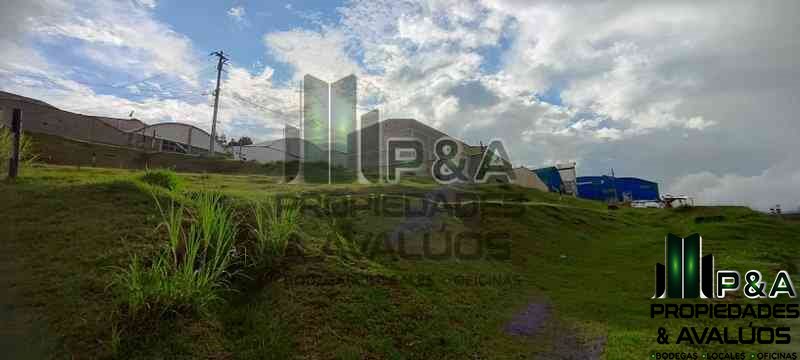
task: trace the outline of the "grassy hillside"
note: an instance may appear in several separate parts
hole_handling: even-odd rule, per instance
[[[279,184],[276,178],[264,176],[180,174],[181,189],[170,193],[142,182],[139,171],[42,166],[26,169],[16,184],[0,184],[0,275],[3,328],[0,342],[16,358],[40,358],[48,353],[57,357],[304,359],[475,359],[568,358],[646,359],[655,351],[712,351],[715,347],[694,348],[658,345],[655,340],[659,325],[674,333],[686,320],[665,322],[648,317],[653,285],[653,264],[663,260],[664,236],[670,232],[683,236],[697,231],[704,236],[704,253],[716,255],[717,268],[758,269],[769,278],[782,268],[796,274],[800,223],[767,216],[744,208],[642,209],[606,210],[602,204],[504,185],[442,189],[422,180],[394,186],[304,186]],[[242,224],[236,241],[250,241],[251,203],[275,194],[336,197],[347,193],[364,200],[371,194],[452,197],[456,192],[489,198],[478,213],[460,217],[442,213],[432,217],[379,215],[363,208],[342,216],[309,208],[301,218],[302,232],[288,252],[268,268],[241,267],[220,302],[206,314],[168,312],[143,320],[129,321],[110,281],[131,262],[132,254],[148,260],[167,242],[153,198],[184,202],[190,194],[204,191],[221,191]],[[462,256],[415,258],[425,246],[422,234],[428,232],[434,255],[445,253],[447,234],[474,234],[460,238]],[[398,253],[397,233],[404,231],[405,256]],[[743,321],[727,322],[729,327],[749,326]],[[696,326],[721,323],[713,320],[697,321]],[[343,241],[331,241],[331,234],[342,234]],[[755,349],[741,345],[736,352]],[[422,203],[414,199],[411,209]]]

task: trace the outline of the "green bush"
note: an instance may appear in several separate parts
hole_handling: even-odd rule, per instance
[[[265,202],[256,202],[253,206],[253,214],[255,218],[255,226],[251,229],[255,238],[254,254],[255,262],[262,265],[270,265],[275,259],[284,256],[290,237],[299,230],[300,210],[299,204],[293,201],[285,201],[278,203],[282,200],[270,197]]]
[[[176,190],[181,187],[181,179],[174,171],[166,169],[162,169],[160,170],[147,170],[145,174],[140,177],[140,180],[148,184],[161,187],[171,191]]]
[[[0,172],[2,172],[1,176],[5,176],[8,171],[9,162],[12,155],[13,135],[10,129],[0,126]],[[20,139],[20,167],[25,167],[36,161],[36,155],[34,154],[33,143],[32,139],[28,136],[23,134]]]
[[[113,283],[130,315],[135,318],[143,310],[158,310],[162,313],[167,311],[207,313],[211,305],[222,301],[221,292],[229,288],[230,270],[235,260],[235,240],[238,230],[238,224],[234,219],[232,210],[223,204],[219,194],[201,193],[194,198],[195,208],[187,210],[171,201],[169,208],[163,208],[156,198],[156,203],[163,219],[159,227],[165,230],[168,240],[167,245],[149,265],[137,257],[133,258],[127,269],[122,269],[114,278]]]

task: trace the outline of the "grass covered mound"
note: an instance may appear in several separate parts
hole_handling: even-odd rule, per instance
[[[181,180],[178,174],[171,170],[165,169],[159,170],[146,170],[143,176],[138,177],[141,181],[151,185],[160,187],[171,191],[179,189],[181,185]]]
[[[0,242],[3,318],[14,331],[0,334],[11,359],[33,354],[98,358],[200,358],[289,359],[570,358],[641,359],[662,348],[654,341],[659,325],[674,333],[687,321],[658,321],[648,317],[653,287],[653,264],[663,260],[665,234],[703,234],[703,254],[715,254],[717,268],[757,269],[769,277],[782,268],[796,274],[800,224],[737,207],[606,210],[601,204],[499,184],[457,189],[493,199],[483,207],[480,216],[454,216],[445,212],[432,217],[383,215],[362,206],[350,212],[280,204],[290,215],[278,216],[276,195],[303,194],[326,200],[347,194],[427,195],[440,190],[433,184],[415,181],[395,186],[328,185],[320,186],[281,185],[272,177],[180,174],[184,184],[175,192],[142,181],[142,171],[33,167],[15,184],[0,184],[0,227],[4,241]],[[696,325],[748,326],[746,322],[708,319],[692,322]],[[670,346],[670,351],[699,351],[687,346]],[[427,245],[434,256],[419,257]],[[759,350],[742,344],[736,351]],[[501,199],[515,199],[512,204],[501,205]],[[411,209],[423,202],[411,201]]]

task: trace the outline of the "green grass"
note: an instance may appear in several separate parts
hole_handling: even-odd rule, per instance
[[[580,349],[599,337],[605,338],[604,359],[644,359],[654,351],[768,350],[746,346],[732,348],[657,345],[654,338],[660,325],[675,335],[681,325],[747,327],[749,321],[661,321],[648,318],[653,286],[653,264],[663,260],[663,237],[669,232],[684,236],[696,231],[704,236],[704,254],[715,254],[717,269],[759,270],[769,278],[782,268],[797,273],[800,224],[736,207],[606,210],[603,204],[503,185],[458,188],[463,192],[492,197],[481,209],[481,217],[459,218],[444,215],[433,220],[431,241],[436,252],[446,248],[446,231],[488,234],[502,229],[511,235],[510,261],[489,258],[428,260],[401,257],[384,248],[375,253],[325,251],[333,239],[339,248],[384,245],[373,241],[405,221],[401,218],[382,216],[363,209],[333,219],[329,211],[318,214],[304,209],[284,225],[265,202],[258,217],[252,203],[276,195],[315,195],[424,194],[436,186],[418,179],[394,186],[324,185],[283,185],[277,177],[246,175],[181,174],[183,185],[178,193],[140,182],[141,171],[33,166],[14,184],[0,184],[0,255],[3,266],[0,282],[10,289],[4,298],[9,303],[20,339],[38,339],[32,350],[75,357],[301,359],[556,358],[563,349]],[[221,299],[199,306],[206,311],[169,311],[130,320],[121,303],[150,303],[152,308],[171,308],[147,296],[129,300],[109,285],[121,269],[146,276],[128,284],[178,278],[177,264],[193,264],[192,274],[211,263],[241,276],[211,271],[226,280],[210,292]],[[549,303],[552,313],[541,332],[531,338],[507,335],[503,326],[530,303]],[[258,241],[259,217],[266,252],[282,260],[269,269],[244,266],[233,257],[216,263],[214,255],[250,253]],[[302,249],[283,248],[288,231],[273,229],[301,228]],[[177,261],[184,237],[197,246],[194,257],[205,261]],[[412,233],[405,241],[411,252],[421,250],[424,238]],[[199,296],[190,294],[173,303],[190,304]],[[779,351],[797,351],[790,346],[775,346]],[[163,211],[152,201],[154,191]]]
[[[171,201],[168,209],[163,207],[158,199],[154,197],[163,220],[159,227],[164,229],[168,240],[166,246],[146,265],[139,257],[134,256],[127,268],[120,269],[112,282],[122,300],[124,314],[127,320],[137,321],[141,312],[156,312],[159,319],[169,312],[197,313],[207,315],[211,306],[223,301],[222,293],[229,288],[228,284],[235,255],[235,244],[238,228],[231,209],[222,203],[220,193],[200,193],[193,198],[192,219],[185,220],[185,209]]]
[[[171,191],[177,190],[181,185],[181,180],[178,174],[171,170],[167,169],[162,169],[158,170],[146,170],[144,175],[138,177],[141,181],[154,186],[158,186]]]
[[[300,206],[291,199],[283,199],[271,197],[265,201],[253,203],[252,208],[255,225],[251,228],[255,239],[252,255],[255,264],[262,266],[269,266],[285,255],[290,238],[298,233],[300,229]]]

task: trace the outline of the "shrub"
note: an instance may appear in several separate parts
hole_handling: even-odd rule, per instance
[[[255,239],[255,253],[254,255],[256,262],[267,265],[271,264],[276,258],[282,257],[285,253],[290,237],[299,230],[300,208],[298,202],[288,201],[280,203],[281,199],[269,198],[263,202],[256,202],[253,206],[253,214],[255,218],[255,225],[252,229]]]
[[[231,210],[223,204],[219,195],[202,193],[195,198],[196,209],[189,211],[171,201],[169,208],[163,208],[156,198],[156,203],[163,220],[159,227],[167,232],[168,244],[149,265],[137,257],[133,257],[127,269],[123,269],[115,276],[113,281],[129,314],[134,317],[143,310],[151,310],[206,313],[211,305],[222,300],[220,292],[229,288],[229,269],[234,261],[234,243],[238,227]],[[186,218],[187,213],[191,213],[195,216],[190,219]]]
[[[0,126],[0,169],[3,177],[8,171],[9,161],[12,155],[13,135],[10,129]],[[28,135],[23,134],[20,139],[20,167],[24,167],[28,166],[36,160],[36,155],[34,154],[33,143],[32,139]]]
[[[140,180],[151,185],[158,186],[166,189],[171,191],[176,190],[180,187],[181,183],[181,179],[174,171],[166,169],[162,169],[160,170],[147,170],[145,174],[140,177]]]

